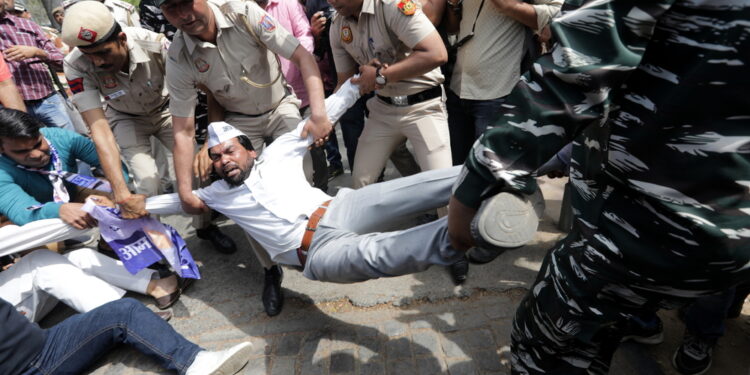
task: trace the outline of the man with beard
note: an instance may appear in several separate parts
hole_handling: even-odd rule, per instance
[[[165,65],[169,43],[164,35],[137,28],[121,28],[107,7],[101,3],[85,1],[74,4],[67,11],[68,19],[63,26],[62,37],[69,46],[76,47],[65,59],[64,70],[73,95],[73,101],[91,131],[105,174],[112,185],[115,200],[126,218],[134,218],[147,214],[143,207],[145,196],[159,194],[159,175],[156,163],[151,153],[150,137],[154,136],[171,150],[174,143],[170,113],[168,109],[169,97],[164,81]],[[208,239],[219,252],[231,253],[237,250],[233,240],[225,235],[204,216],[198,216],[193,223],[200,238]],[[131,194],[125,183],[120,166],[120,151],[134,177],[137,194]],[[106,112],[103,108],[102,96],[107,105]]]
[[[205,188],[192,192],[204,208],[210,207],[231,218],[262,245],[275,262],[304,268],[303,273],[308,279],[344,283],[356,282],[382,277],[391,277],[422,271],[433,265],[449,265],[462,257],[464,253],[454,249],[448,240],[446,218],[404,230],[383,232],[394,220],[413,217],[425,211],[444,206],[450,195],[450,189],[459,171],[458,167],[434,170],[365,187],[355,190],[342,188],[334,198],[306,184],[302,168],[302,158],[313,141],[312,136],[302,136],[304,120],[291,132],[281,136],[265,149],[259,159],[246,135],[227,123],[217,122],[210,124],[208,146],[213,169],[222,179]],[[348,81],[334,94],[325,100],[328,115],[334,123],[359,97],[359,88]],[[177,213],[181,208],[179,196],[173,194],[150,198],[146,207],[153,213]],[[529,204],[517,207],[515,214],[525,218],[515,221],[514,229],[536,228],[536,218]],[[521,246],[533,237],[533,229],[508,239],[507,247]],[[508,194],[505,198],[509,205],[523,203],[517,196]]]

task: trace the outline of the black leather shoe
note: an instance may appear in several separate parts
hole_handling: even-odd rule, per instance
[[[220,253],[229,254],[236,252],[237,248],[234,242],[231,238],[220,231],[218,227],[214,225],[211,225],[206,228],[196,230],[196,234],[199,238],[210,241],[215,249]]]
[[[265,278],[262,299],[264,308],[268,316],[276,316],[281,312],[283,304],[283,293],[281,288],[281,284],[283,277],[283,272],[280,266],[276,265],[268,269],[264,269],[265,273]]]
[[[463,283],[467,280],[469,267],[469,263],[465,257],[457,262],[449,266],[450,270],[451,276],[455,285],[459,285]]]

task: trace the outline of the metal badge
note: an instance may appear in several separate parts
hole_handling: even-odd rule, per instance
[[[391,100],[394,106],[408,106],[408,100],[407,96],[393,96],[392,98],[391,96]]]

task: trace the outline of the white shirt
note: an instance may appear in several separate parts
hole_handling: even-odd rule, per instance
[[[308,184],[303,173],[303,157],[312,141],[311,135],[306,138],[299,137],[307,120],[302,120],[296,129],[277,138],[270,146],[266,147],[252,168],[251,173],[242,185],[233,187],[223,180],[217,181],[207,187],[193,192],[197,196],[213,209],[220,212],[234,221],[264,247],[275,262],[291,265],[300,265],[295,250],[300,246],[308,218],[320,205],[333,198]],[[327,113],[331,122],[335,123],[349,107],[353,105],[360,96],[358,87],[347,81],[337,92],[325,100]],[[181,212],[181,207],[177,193],[152,197],[147,199],[147,209],[154,214],[167,214]]]

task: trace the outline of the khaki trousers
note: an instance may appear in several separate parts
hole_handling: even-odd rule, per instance
[[[413,145],[414,155],[422,171],[452,167],[448,125],[446,108],[442,96],[409,106],[401,107],[387,104],[376,96],[367,101],[369,116],[366,120],[364,129],[358,143],[353,171],[353,188],[358,188],[372,183],[376,181],[391,154],[407,139]]]

